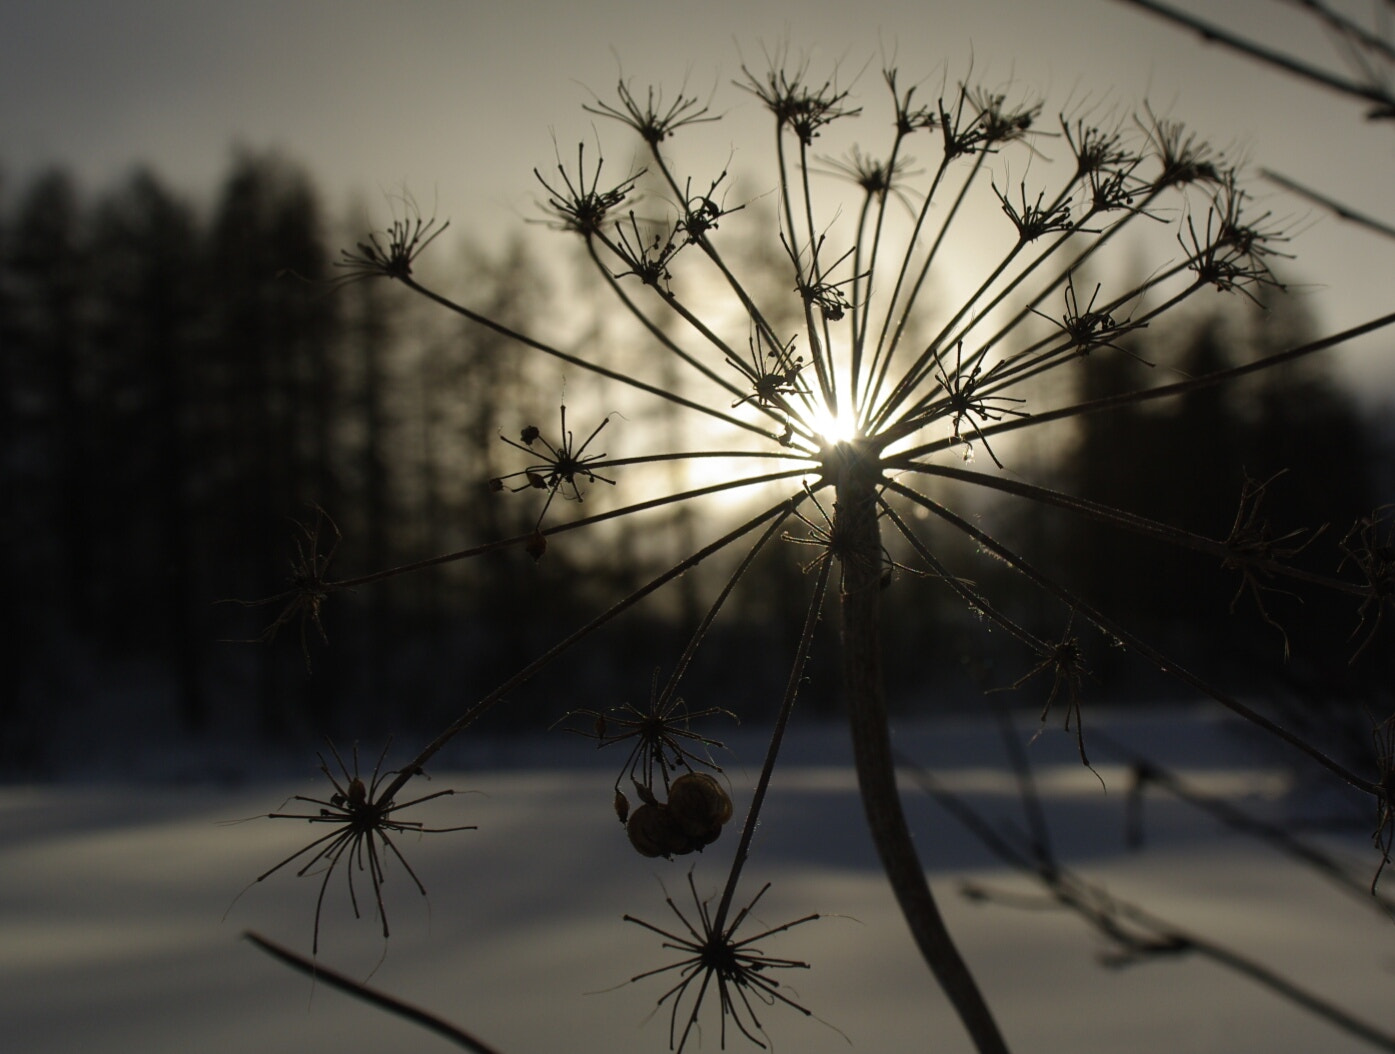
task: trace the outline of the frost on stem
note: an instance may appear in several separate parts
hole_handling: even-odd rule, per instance
[[[1377,821],[1372,837],[1372,841],[1379,854],[1379,861],[1371,883],[1371,891],[1373,895],[1384,869],[1390,862],[1392,847],[1395,843],[1395,712],[1372,730],[1378,768],[1380,793],[1377,803]]]

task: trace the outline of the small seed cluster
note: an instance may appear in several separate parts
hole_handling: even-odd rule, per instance
[[[626,817],[628,803],[620,811],[630,842],[639,853],[647,857],[683,855],[702,849],[718,838],[724,825],[731,819],[733,808],[729,795],[717,780],[709,774],[689,771],[675,779],[669,789],[669,800],[663,803],[655,797],[651,789],[635,783],[643,803]],[[624,797],[617,795],[617,807]]]

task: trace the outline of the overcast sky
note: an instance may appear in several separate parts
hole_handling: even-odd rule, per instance
[[[402,2],[349,0],[0,0],[0,162],[10,189],[38,164],[69,166],[91,190],[144,161],[184,193],[205,194],[226,167],[233,145],[278,149],[307,166],[338,209],[355,193],[375,204],[381,192],[407,186],[462,228],[493,238],[534,212],[533,167],[553,164],[553,134],[564,145],[588,136],[594,119],[579,109],[593,91],[608,97],[621,72],[639,88],[653,82],[705,95],[716,88],[715,106],[726,113],[731,147],[741,143],[742,122],[762,117],[754,100],[730,87],[743,59],[761,66],[761,48],[785,42],[852,73],[867,66],[857,86],[877,93],[883,56],[893,55],[905,78],[962,79],[972,59],[975,78],[991,84],[1016,83],[1046,94],[1048,115],[1074,99],[1102,100],[1130,114],[1147,98],[1154,110],[1184,120],[1213,142],[1391,219],[1395,140],[1389,127],[1366,124],[1359,107],[1222,52],[1115,0],[848,0],[844,2],[553,0]],[[1266,206],[1308,228],[1297,245],[1300,272],[1324,327],[1348,325],[1389,311],[1395,247],[1266,190]],[[1229,0],[1224,5],[1192,2],[1287,49],[1341,65],[1322,35],[1277,0]],[[1352,357],[1368,377],[1376,370],[1395,392],[1395,367],[1376,364],[1374,349]],[[1351,6],[1366,21],[1373,0]]]

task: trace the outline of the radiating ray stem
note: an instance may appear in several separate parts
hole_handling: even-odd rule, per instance
[[[727,358],[735,357],[735,353],[726,342],[700,319],[683,305],[674,294],[657,283],[648,285],[671,310]],[[623,259],[618,246],[603,234],[593,236],[619,257]]]
[[[1041,589],[1055,596],[1163,672],[1249,721],[1297,749],[1353,787],[1378,797],[1382,794],[1380,786],[1357,775],[1297,735],[1235,698],[1217,689],[1150,645],[1076,594],[1040,572],[1025,560],[998,542],[988,534],[942,505],[893,479],[887,479],[887,487],[954,526],[978,544],[1016,569]]]
[[[881,511],[937,578],[944,582],[974,609],[980,612],[995,625],[1003,629],[1040,655],[1048,651],[1050,647],[994,605],[990,600],[948,569],[900,516],[891,505],[879,496],[878,504]]]
[[[864,269],[862,262],[863,233],[874,192],[868,189],[862,205],[857,230],[858,234],[853,268],[851,336],[852,350],[851,385],[850,399],[856,419],[861,422],[864,412],[862,397],[862,366],[871,314],[871,303],[875,287],[888,201],[895,189],[894,180],[901,147],[906,137],[898,131],[885,165],[886,184],[877,198],[876,217],[872,237],[872,246]],[[875,353],[868,375],[875,374]],[[861,294],[858,290],[858,275],[863,275]],[[890,306],[883,330],[890,317]],[[924,209],[916,222],[923,220]],[[903,261],[901,270],[903,275],[906,265]]]
[[[954,202],[945,218],[900,312],[896,327],[881,359],[878,373],[868,404],[869,418],[874,413],[879,418],[885,418],[882,414],[876,412],[892,357],[898,347],[914,306],[939,250],[959,211],[975,178],[983,164],[984,155],[980,154],[965,179]],[[894,300],[888,307],[889,315],[899,309]],[[869,419],[866,430],[870,431],[874,426]],[[913,249],[913,245],[907,248],[908,259]]]
[[[756,304],[704,233],[695,242],[721,274],[759,331],[765,335],[774,346],[782,346],[773,329]],[[651,144],[651,154],[658,170],[673,192],[676,200],[684,203],[685,194],[660,151],[657,144]]]
[[[405,285],[426,298],[463,317],[494,332],[582,369],[629,386],[748,431],[771,438],[779,439],[759,426],[742,420],[732,415],[571,354],[514,330],[457,303],[422,285],[409,275],[398,279]]]
[[[735,489],[783,480],[806,474],[809,468],[800,468],[736,480],[729,480],[653,499],[528,533],[437,556],[352,578],[326,583],[326,589],[338,591],[357,587],[381,580],[513,547],[523,547],[538,534],[550,536],[643,511]],[[665,460],[662,456],[644,460]],[[769,456],[789,456],[773,452]],[[619,460],[608,464],[624,464]]]
[[[961,330],[943,341],[943,347],[951,346],[964,339],[977,327],[1007,298],[1072,239],[1085,232],[1084,224],[1090,219],[1087,215],[1066,231],[1058,232],[1059,237],[1033,259],[986,304],[976,313]],[[991,339],[963,360],[960,369],[970,372],[983,359],[993,343]],[[965,310],[987,291],[986,284],[965,304]],[[1047,293],[1062,281],[1067,271],[1063,270],[1053,283],[1046,287]],[[1026,244],[1019,242],[1019,249]]]
[[[770,525],[759,537],[729,577],[723,588],[709,607],[674,666],[669,678],[654,705],[655,712],[664,713],[666,705],[676,692],[683,676],[724,603],[757,556],[788,518],[808,495],[806,491],[795,497],[784,512],[775,518]]]
[[[921,463],[897,456],[886,459],[887,467],[968,483],[1076,513],[1094,520],[1173,546],[1225,560],[1231,559],[1234,555],[1224,542],[1191,532],[1108,505],[1008,478],[946,466]],[[1305,570],[1280,561],[1247,556],[1244,563],[1247,567],[1340,592],[1361,596],[1367,594],[1368,586]]]
[[[822,241],[816,229],[813,209],[811,188],[809,180],[808,147],[801,138],[799,167],[802,193],[805,209],[810,257],[810,277],[814,286],[819,288],[823,283],[823,274],[819,259]],[[838,381],[828,320],[821,309],[816,318],[806,296],[806,313],[811,343],[811,354],[816,353],[813,344],[816,325],[821,334],[822,347],[816,350],[826,361],[829,380],[829,391],[827,395],[827,411],[835,420],[839,414]]]
[[[658,342],[693,368],[738,398],[742,398],[747,394],[683,349],[635,304],[625,291],[617,278],[601,260],[596,252],[593,238],[586,238],[586,246],[588,253],[613,293],[629,312]]]
[[[982,347],[985,352],[1007,337],[1052,292],[1067,280],[1069,275],[1105,246],[1139,216],[1149,216],[1146,210],[1153,200],[1162,193],[1162,189],[1154,187],[1140,205],[1131,207],[1127,216],[1108,227],[1084,249],[1068,268],[1063,270],[1056,280],[1044,288],[1015,315],[1008,320]],[[1099,214],[1098,210],[1091,209],[1088,219],[1092,219]],[[1150,280],[1141,286],[1139,290],[1148,288],[1154,282]]]
[[[1004,272],[1012,261],[1031,242],[1020,238],[998,266],[965,301],[959,310],[946,324],[904,376],[902,381],[886,400],[878,424],[885,422],[897,408],[894,404],[904,398],[922,382],[939,359],[938,350],[952,346],[964,339],[1006,298],[1077,235],[1087,233],[1086,224],[1093,221],[1097,213],[1091,209],[1064,231],[994,295],[961,330],[949,336],[955,327]],[[957,363],[956,371],[972,372],[993,345],[1011,327],[1006,327],[985,344]],[[1017,315],[1010,326],[1014,326],[1030,313],[1031,309],[1063,281],[1071,269],[1067,268]],[[1076,260],[1077,265],[1117,232],[1135,213],[1104,231]],[[1069,182],[1047,208],[1048,213],[1063,204],[1079,177]],[[918,404],[908,412],[913,415],[919,408]]]
[[[725,924],[758,822],[759,814],[770,783],[782,741],[804,674],[805,667],[821,612],[833,560],[829,559],[821,562],[794,660],[767,749],[761,772],[756,784],[726,884],[713,919],[713,930],[725,933]]]
[[[895,282],[887,304],[876,346],[869,368],[869,374],[874,377],[885,373],[886,367],[882,363],[883,357],[891,354],[887,344],[887,337],[896,316],[896,308],[911,267],[918,238],[941,181],[950,164],[951,158],[943,157],[926,193],[924,203],[918,212],[907,242],[906,250],[902,255]],[[859,407],[859,421],[865,420],[879,388],[879,382],[869,387],[868,400]],[[899,341],[899,331],[909,313],[909,305],[899,324],[896,340]],[[943,225],[935,243],[944,237]],[[870,320],[870,305],[867,315]],[[935,246],[930,251],[933,256]],[[912,296],[910,303],[915,303]]]
[[[802,281],[798,259],[798,237],[794,217],[791,184],[784,144],[782,123],[777,119],[776,144],[780,186],[780,198],[784,213],[784,221],[791,241],[790,253],[796,272],[796,281]],[[826,405],[832,406],[833,393],[825,362],[817,343],[817,331],[813,328],[810,309],[806,300],[805,309],[807,336],[811,343],[810,355],[815,369],[821,395]]]
[[[1171,384],[1101,398],[1050,411],[1045,411],[984,426],[978,430],[979,437],[990,437],[1020,428],[1068,419],[1086,414],[1116,409],[1131,404],[1178,396],[1213,386],[1330,348],[1395,324],[1395,312],[1317,340],[1243,364]],[[901,453],[897,457],[914,457],[949,449],[953,440],[939,440]]]
[[[859,209],[854,246],[851,316],[851,355],[849,399],[856,412],[861,406],[860,376],[862,365],[863,340],[866,320],[870,312],[863,309],[862,299],[869,299],[874,274],[877,243],[880,237],[880,226],[874,236],[871,257],[872,263],[868,265],[866,283],[859,296],[858,275],[862,274],[862,255],[863,237],[874,194],[868,190]]]
[[[402,768],[382,795],[382,800],[392,800],[407,782],[423,768],[430,759],[459,733],[575,645],[674,579],[684,574],[710,556],[755,530],[771,518],[785,514],[799,495],[795,495],[768,508],[677,563],[628,595],[553,646],[546,652],[525,666],[469,708],[421,750],[413,760]]]

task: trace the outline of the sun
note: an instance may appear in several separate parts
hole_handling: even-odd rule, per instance
[[[858,437],[859,430],[855,414],[850,407],[836,413],[824,406],[818,406],[811,409],[809,422],[818,437],[828,445],[849,442]]]

